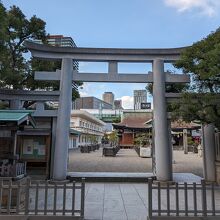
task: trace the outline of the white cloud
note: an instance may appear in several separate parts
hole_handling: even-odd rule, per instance
[[[133,109],[134,107],[134,98],[131,96],[122,96],[122,97],[118,99],[122,100],[122,107],[125,109]]]
[[[209,16],[213,16],[219,11],[220,7],[220,1],[218,0],[164,0],[167,6],[169,6],[175,8],[180,12],[188,11],[194,9],[200,10],[201,13]]]
[[[101,99],[102,98],[102,94],[103,94],[105,90],[106,92],[106,85],[104,84],[98,83],[94,83],[84,82],[82,86],[79,88],[79,92],[81,97],[86,97],[93,96]]]

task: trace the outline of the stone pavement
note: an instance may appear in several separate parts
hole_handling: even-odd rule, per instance
[[[110,183],[112,184],[106,183],[96,183],[88,184],[87,182],[86,186],[87,190],[86,189],[85,210],[85,219],[108,220],[147,220],[147,211],[148,207],[147,202],[147,184],[124,184]]]
[[[86,183],[85,211],[85,219],[100,220],[147,220],[148,212],[148,183]],[[166,189],[161,190],[161,208],[166,210],[167,206],[167,193]],[[170,190],[170,208],[175,210],[176,204],[175,193],[175,189]],[[193,202],[193,193],[189,189],[188,194],[188,206],[189,210],[193,210],[194,205]],[[184,198],[185,198],[183,189],[179,193],[180,208],[184,211],[185,205]],[[220,191],[219,187],[215,194],[216,204],[216,210],[220,210]],[[197,190],[197,199],[198,209],[202,210],[201,203],[201,190]],[[182,177],[184,178],[188,178],[189,183],[194,182],[195,178],[200,179],[195,176],[188,174],[183,174]],[[153,207],[157,209],[157,192],[153,191]],[[208,209],[211,209],[211,204],[210,200],[211,196],[210,192],[207,192]],[[181,176],[181,174],[176,174],[176,178]],[[181,178],[179,178],[181,183]]]
[[[68,168],[69,172],[119,172],[152,173],[152,162],[151,158],[142,158],[138,157],[137,153],[132,149],[121,149],[115,157],[102,157],[102,149],[94,152],[88,153],[80,153],[79,149],[75,150],[69,150],[69,164]],[[197,175],[201,176],[203,175],[203,171],[202,158],[198,157],[197,154],[190,153],[186,155],[181,151],[175,151],[173,152],[175,162],[173,165],[173,172],[189,173],[193,173]]]

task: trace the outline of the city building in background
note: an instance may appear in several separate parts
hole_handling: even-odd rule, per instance
[[[111,132],[113,130],[112,123],[119,122],[121,121],[121,116],[123,112],[123,110],[119,109],[83,109],[83,110],[88,112],[94,116],[95,117],[99,119],[104,122],[105,122],[105,124],[104,128],[103,128],[105,132]]]
[[[122,104],[122,100],[114,100],[114,109],[123,109]]]
[[[61,47],[77,47],[73,39],[71,38],[73,37],[65,37],[62,35],[50,35],[47,37],[47,41],[49,45]]]
[[[77,47],[73,39],[71,38],[73,37],[65,37],[62,35],[48,35],[47,38],[47,42],[50,46],[63,47]],[[78,63],[77,61],[73,61],[73,68],[74,70],[78,70]],[[42,44],[42,40],[34,40],[35,44],[36,43]]]
[[[147,91],[145,90],[134,90],[134,107],[135,111],[137,109],[141,109],[141,105],[142,107],[141,103],[147,103]]]
[[[72,110],[71,114],[70,129],[70,134],[72,129],[74,131],[74,135],[70,135],[70,141],[69,148],[76,148],[80,146],[83,146],[91,144],[101,144],[102,137],[104,136],[104,129],[105,123],[86,111],[82,110]]]
[[[102,97],[103,101],[108,103],[112,105],[113,107],[114,103],[114,94],[111,92],[105,92]]]
[[[106,102],[95,97],[79,97],[81,98],[77,98],[74,103],[74,109],[112,109],[113,107],[112,105]]]

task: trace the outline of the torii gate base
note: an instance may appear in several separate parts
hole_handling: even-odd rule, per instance
[[[189,82],[189,76],[185,75],[164,73],[164,62],[173,62],[178,59],[183,48],[175,49],[126,49],[80,48],[68,48],[54,47],[26,42],[26,46],[31,52],[34,57],[50,59],[62,59],[62,63],[61,76],[59,70],[53,73],[43,72],[36,72],[35,77],[39,80],[60,80],[60,92],[58,116],[57,123],[55,149],[54,156],[53,179],[56,180],[62,180],[66,179],[67,171],[68,152],[71,103],[71,86],[72,80],[87,82],[102,82],[133,83],[153,83],[154,120],[155,136],[155,142],[156,176],[159,181],[172,181],[172,164],[170,130],[167,121],[165,82],[176,83],[174,82],[183,83]],[[108,70],[108,74],[99,74],[77,73],[72,70],[72,60],[85,61],[103,61],[108,62],[109,66]],[[153,64],[153,74],[118,74],[118,62],[149,62]]]

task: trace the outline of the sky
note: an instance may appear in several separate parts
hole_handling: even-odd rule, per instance
[[[42,19],[46,22],[46,31],[50,34],[61,34],[65,36],[71,36],[74,40],[78,47],[121,48],[168,48],[188,46],[205,37],[220,26],[220,0],[64,0],[60,1],[50,0],[1,0],[8,9],[12,4],[20,7],[24,14],[29,18],[34,15]],[[122,99],[124,108],[133,108],[133,90],[145,88],[146,84],[124,84],[102,83],[84,83],[83,87],[79,89],[81,96],[94,96],[100,98],[105,91],[110,91],[114,93],[116,99]],[[132,64],[134,65],[119,64],[119,72],[127,72],[146,73],[152,68],[147,64]],[[92,63],[80,63],[80,71],[87,72],[107,72],[107,63],[96,64]],[[152,101],[152,97],[148,94],[148,101]],[[171,69],[171,66],[166,66],[165,70]]]

